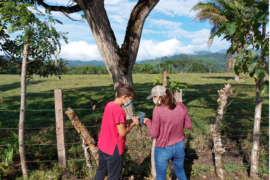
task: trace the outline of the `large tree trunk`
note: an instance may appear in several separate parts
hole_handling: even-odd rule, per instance
[[[224,179],[222,165],[222,155],[225,151],[226,150],[222,147],[221,136],[220,132],[219,127],[223,118],[224,110],[224,108],[227,103],[227,99],[231,96],[233,91],[232,92],[231,85],[229,84],[225,85],[225,88],[218,90],[219,96],[219,100],[218,98],[217,102],[221,101],[217,109],[216,117],[216,121],[215,124],[209,126],[212,133],[213,138],[213,142],[214,148],[213,146],[213,151],[215,154],[215,163],[216,173],[219,179]]]
[[[22,64],[21,77],[21,94],[20,111],[19,130],[19,147],[20,159],[23,175],[26,179],[28,177],[26,159],[25,153],[24,136],[24,129],[25,119],[26,101],[26,84],[27,66],[27,62],[29,54],[29,50],[30,42],[29,40],[24,43],[23,56]]]
[[[158,2],[160,0],[139,0],[134,8],[131,13],[127,28],[125,37],[124,42],[120,48],[118,45],[115,36],[110,24],[106,11],[104,7],[104,1],[100,0],[95,0],[88,2],[81,0],[77,0],[78,5],[82,9],[84,13],[88,23],[91,29],[102,58],[109,73],[113,80],[114,88],[115,88],[120,84],[125,82],[132,86],[132,70],[136,60],[138,50],[143,26],[144,22],[148,15]],[[131,105],[126,108],[127,112],[127,118],[133,117],[134,113],[134,107],[135,106]]]
[[[121,47],[118,46],[115,36],[110,24],[104,5],[104,0],[74,0],[77,4],[73,6],[66,7],[62,6],[52,6],[45,3],[44,0],[37,0],[38,4],[53,11],[60,11],[64,13],[72,13],[76,12],[83,11],[91,30],[102,58],[109,73],[113,80],[114,86],[115,87],[119,84],[126,82],[132,86],[132,70],[136,60],[137,55],[143,27],[145,20],[149,14],[159,1],[160,0],[139,0],[135,7],[132,10],[126,30],[126,33],[124,41]],[[128,106],[127,117],[132,117],[134,110],[133,106]]]
[[[253,146],[251,154],[251,164],[250,177],[253,179],[259,179],[258,175],[259,163],[259,144],[260,128],[261,114],[262,110],[262,106],[263,100],[260,95],[261,85],[263,81],[263,78],[259,79],[261,80],[256,80],[255,78],[256,86],[256,97],[255,101],[256,101],[254,121],[253,138]],[[261,46],[261,53],[260,66],[263,67],[264,67],[264,54]],[[265,39],[266,26],[265,22],[262,27],[262,34],[264,37]]]

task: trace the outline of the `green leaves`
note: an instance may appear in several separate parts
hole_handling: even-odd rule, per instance
[[[265,71],[262,67],[258,67],[255,71],[254,75],[252,76],[255,78],[258,80],[260,80],[263,76],[264,78],[265,72]]]
[[[154,76],[155,80],[153,84],[154,86],[162,84],[161,83],[162,78],[160,77],[155,77]]]
[[[262,26],[266,26],[264,25],[269,22],[268,16],[269,12],[269,2],[264,0],[260,1],[251,0],[233,1],[228,1],[216,0],[222,4],[224,8],[223,12],[222,12],[224,16],[229,17],[227,22],[222,24],[217,30],[211,37],[218,36],[218,37],[223,36],[225,40],[230,40],[232,43],[231,47],[227,50],[227,54],[237,54],[233,61],[233,67],[236,74],[238,74],[241,72],[246,73],[248,72],[250,76],[256,78],[254,79],[259,80],[265,76],[265,73],[269,74],[269,65],[266,61],[265,57],[269,56],[269,36],[264,37],[267,32],[263,35]],[[256,52],[261,48],[261,53],[260,58]]]
[[[188,87],[183,84],[180,84],[180,83],[179,79],[178,81],[174,81],[170,82],[169,89],[172,91],[181,89],[181,87],[187,88]]]
[[[231,35],[234,34],[237,27],[237,23],[235,22],[227,22],[226,24],[226,28],[227,30]]]
[[[262,83],[260,93],[261,96],[265,96],[268,92],[269,94],[269,82],[267,79],[266,81]]]
[[[249,74],[252,74],[255,70],[259,64],[257,61],[256,63],[254,63],[248,67]]]
[[[236,1],[235,2],[235,6],[242,11],[246,10],[245,9],[244,5],[239,3]]]
[[[51,58],[51,54],[52,54],[57,50],[61,50],[60,38],[63,38],[67,43],[66,33],[61,32],[57,32],[55,28],[52,25],[56,23],[63,24],[58,20],[54,19],[51,15],[50,12],[45,14],[38,10],[34,5],[20,1],[6,1],[4,2],[0,2],[0,26],[4,28],[0,32],[0,38],[5,37],[4,41],[1,46],[3,50],[11,56],[17,57],[19,59],[14,59],[13,63],[19,66],[21,62],[20,62],[23,55],[22,52],[22,47],[26,40],[30,40],[30,53],[31,51],[30,59],[34,61],[28,62],[27,74],[29,80],[32,74],[38,74],[45,77],[50,74],[57,72],[54,67],[48,64],[49,62],[45,61],[45,59]],[[10,40],[6,35],[6,32],[10,34],[15,33],[21,33],[16,37],[15,41]],[[5,23],[7,27],[3,26],[3,23]]]

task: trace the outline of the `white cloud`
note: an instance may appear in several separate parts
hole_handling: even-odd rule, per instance
[[[191,40],[191,43],[182,42],[175,38],[173,38],[168,40],[159,42],[154,40],[150,40],[144,39],[141,40],[137,57],[137,61],[148,59],[154,59],[160,57],[166,56],[170,56],[183,53],[186,54],[192,54],[196,51],[207,50],[207,38],[196,38]],[[66,45],[62,46],[62,50],[60,56],[65,59],[74,60],[102,60],[96,44],[91,44],[84,41],[80,41],[76,42],[72,42]],[[230,43],[223,41],[221,43],[221,38],[216,38],[210,48],[211,51],[218,51],[221,49],[225,49],[229,47]]]
[[[46,0],[45,2],[51,5],[67,5],[68,4],[69,0]],[[70,2],[74,2],[72,1],[70,1]]]
[[[166,31],[156,31],[148,29],[143,29],[143,32],[141,33],[146,34],[166,34]]]
[[[192,17],[197,13],[195,12],[190,12],[191,8],[198,2],[200,1],[198,0],[163,0],[159,2],[154,9],[154,13],[158,12],[164,14],[168,16],[185,16]]]
[[[60,57],[65,59],[72,60],[100,60],[102,59],[97,47],[96,44],[87,44],[87,42],[83,41],[80,41],[76,42],[72,42],[63,46],[60,54]]]
[[[151,27],[155,26],[159,28],[160,29],[175,29],[179,28],[179,25],[180,27],[183,23],[180,22],[170,21],[162,19],[148,19],[147,22],[149,27]]]
[[[195,38],[204,37],[208,38],[210,35],[210,30],[208,29],[204,29],[197,31],[187,31],[180,28],[176,28],[174,29],[168,30],[167,33],[167,37],[182,38]]]
[[[140,44],[137,60],[138,61],[145,59],[154,59],[158,57],[169,56],[182,53],[189,54],[191,54],[195,52],[193,51],[204,50],[208,47],[207,46],[206,43],[198,45],[185,45],[185,43],[181,42],[175,38],[165,41],[159,42],[152,40],[146,40],[142,39]]]
[[[157,57],[168,56],[170,56],[176,54],[185,53],[190,54],[198,50],[205,50],[206,48],[206,43],[199,45],[186,45],[178,40],[174,38],[166,41],[159,42],[152,40],[148,40],[142,39],[140,45],[138,54],[137,59],[139,61],[145,59],[153,59]],[[65,59],[72,60],[102,60],[102,59],[98,50],[97,46],[94,44],[89,44],[84,41],[79,41],[77,42],[72,42],[66,45],[62,46],[62,50],[60,56]]]
[[[62,25],[60,24],[54,25],[54,26],[57,30],[58,31],[64,32],[68,32],[67,37],[68,37],[68,41],[81,41],[79,40],[87,41],[89,42],[94,40],[91,30],[88,24],[87,23],[71,24],[66,24],[66,23]]]
[[[120,3],[121,2],[126,2],[126,0],[105,0],[105,5],[115,5]]]

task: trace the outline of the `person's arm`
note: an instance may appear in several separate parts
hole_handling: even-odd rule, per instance
[[[131,119],[130,122],[131,122],[129,126],[127,127],[125,127],[125,123],[118,123],[117,126],[118,132],[121,137],[125,137],[133,127],[139,124],[139,120],[138,120],[139,118],[137,117],[135,117]]]
[[[157,138],[158,137],[160,132],[159,133],[160,125],[160,118],[158,112],[158,111],[156,108],[153,110],[152,123],[150,119],[145,118],[144,121],[144,122],[147,126],[150,134],[153,138]]]
[[[181,103],[181,105],[183,108],[186,114],[185,117],[184,125],[184,129],[192,129],[192,124],[188,111],[183,103]]]

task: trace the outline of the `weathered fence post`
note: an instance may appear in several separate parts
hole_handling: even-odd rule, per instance
[[[155,161],[154,155],[155,151],[155,147],[156,139],[153,139],[151,153],[151,180],[156,180],[156,176]]]
[[[72,124],[77,131],[81,136],[82,139],[83,137],[83,143],[86,142],[89,147],[90,150],[95,160],[97,165],[98,165],[99,159],[98,148],[94,145],[96,144],[93,138],[90,133],[87,129],[82,123],[79,119],[78,117],[71,108],[68,108],[65,112],[66,114],[69,118]],[[88,156],[87,154],[86,161],[88,161]]]
[[[227,84],[223,89],[219,90],[218,89],[219,96],[219,100],[218,98],[217,102],[221,101],[217,109],[216,117],[216,121],[215,124],[211,124],[210,127],[211,133],[212,131],[213,143],[213,151],[215,155],[215,165],[216,173],[219,179],[223,180],[224,178],[223,174],[222,161],[222,155],[225,151],[225,148],[222,147],[221,136],[220,132],[219,127],[223,118],[224,110],[225,106],[227,103],[227,99],[231,96],[233,92],[230,84]]]
[[[175,90],[174,92],[174,96],[176,100],[176,102],[182,102],[182,89],[178,89],[180,90]]]
[[[65,123],[64,114],[63,107],[64,109],[63,102],[63,91],[59,89],[55,89],[54,91],[55,103],[55,108],[56,126],[57,144],[57,148],[59,167],[62,168],[66,168],[66,164],[67,156],[65,142],[66,139],[65,134]]]

